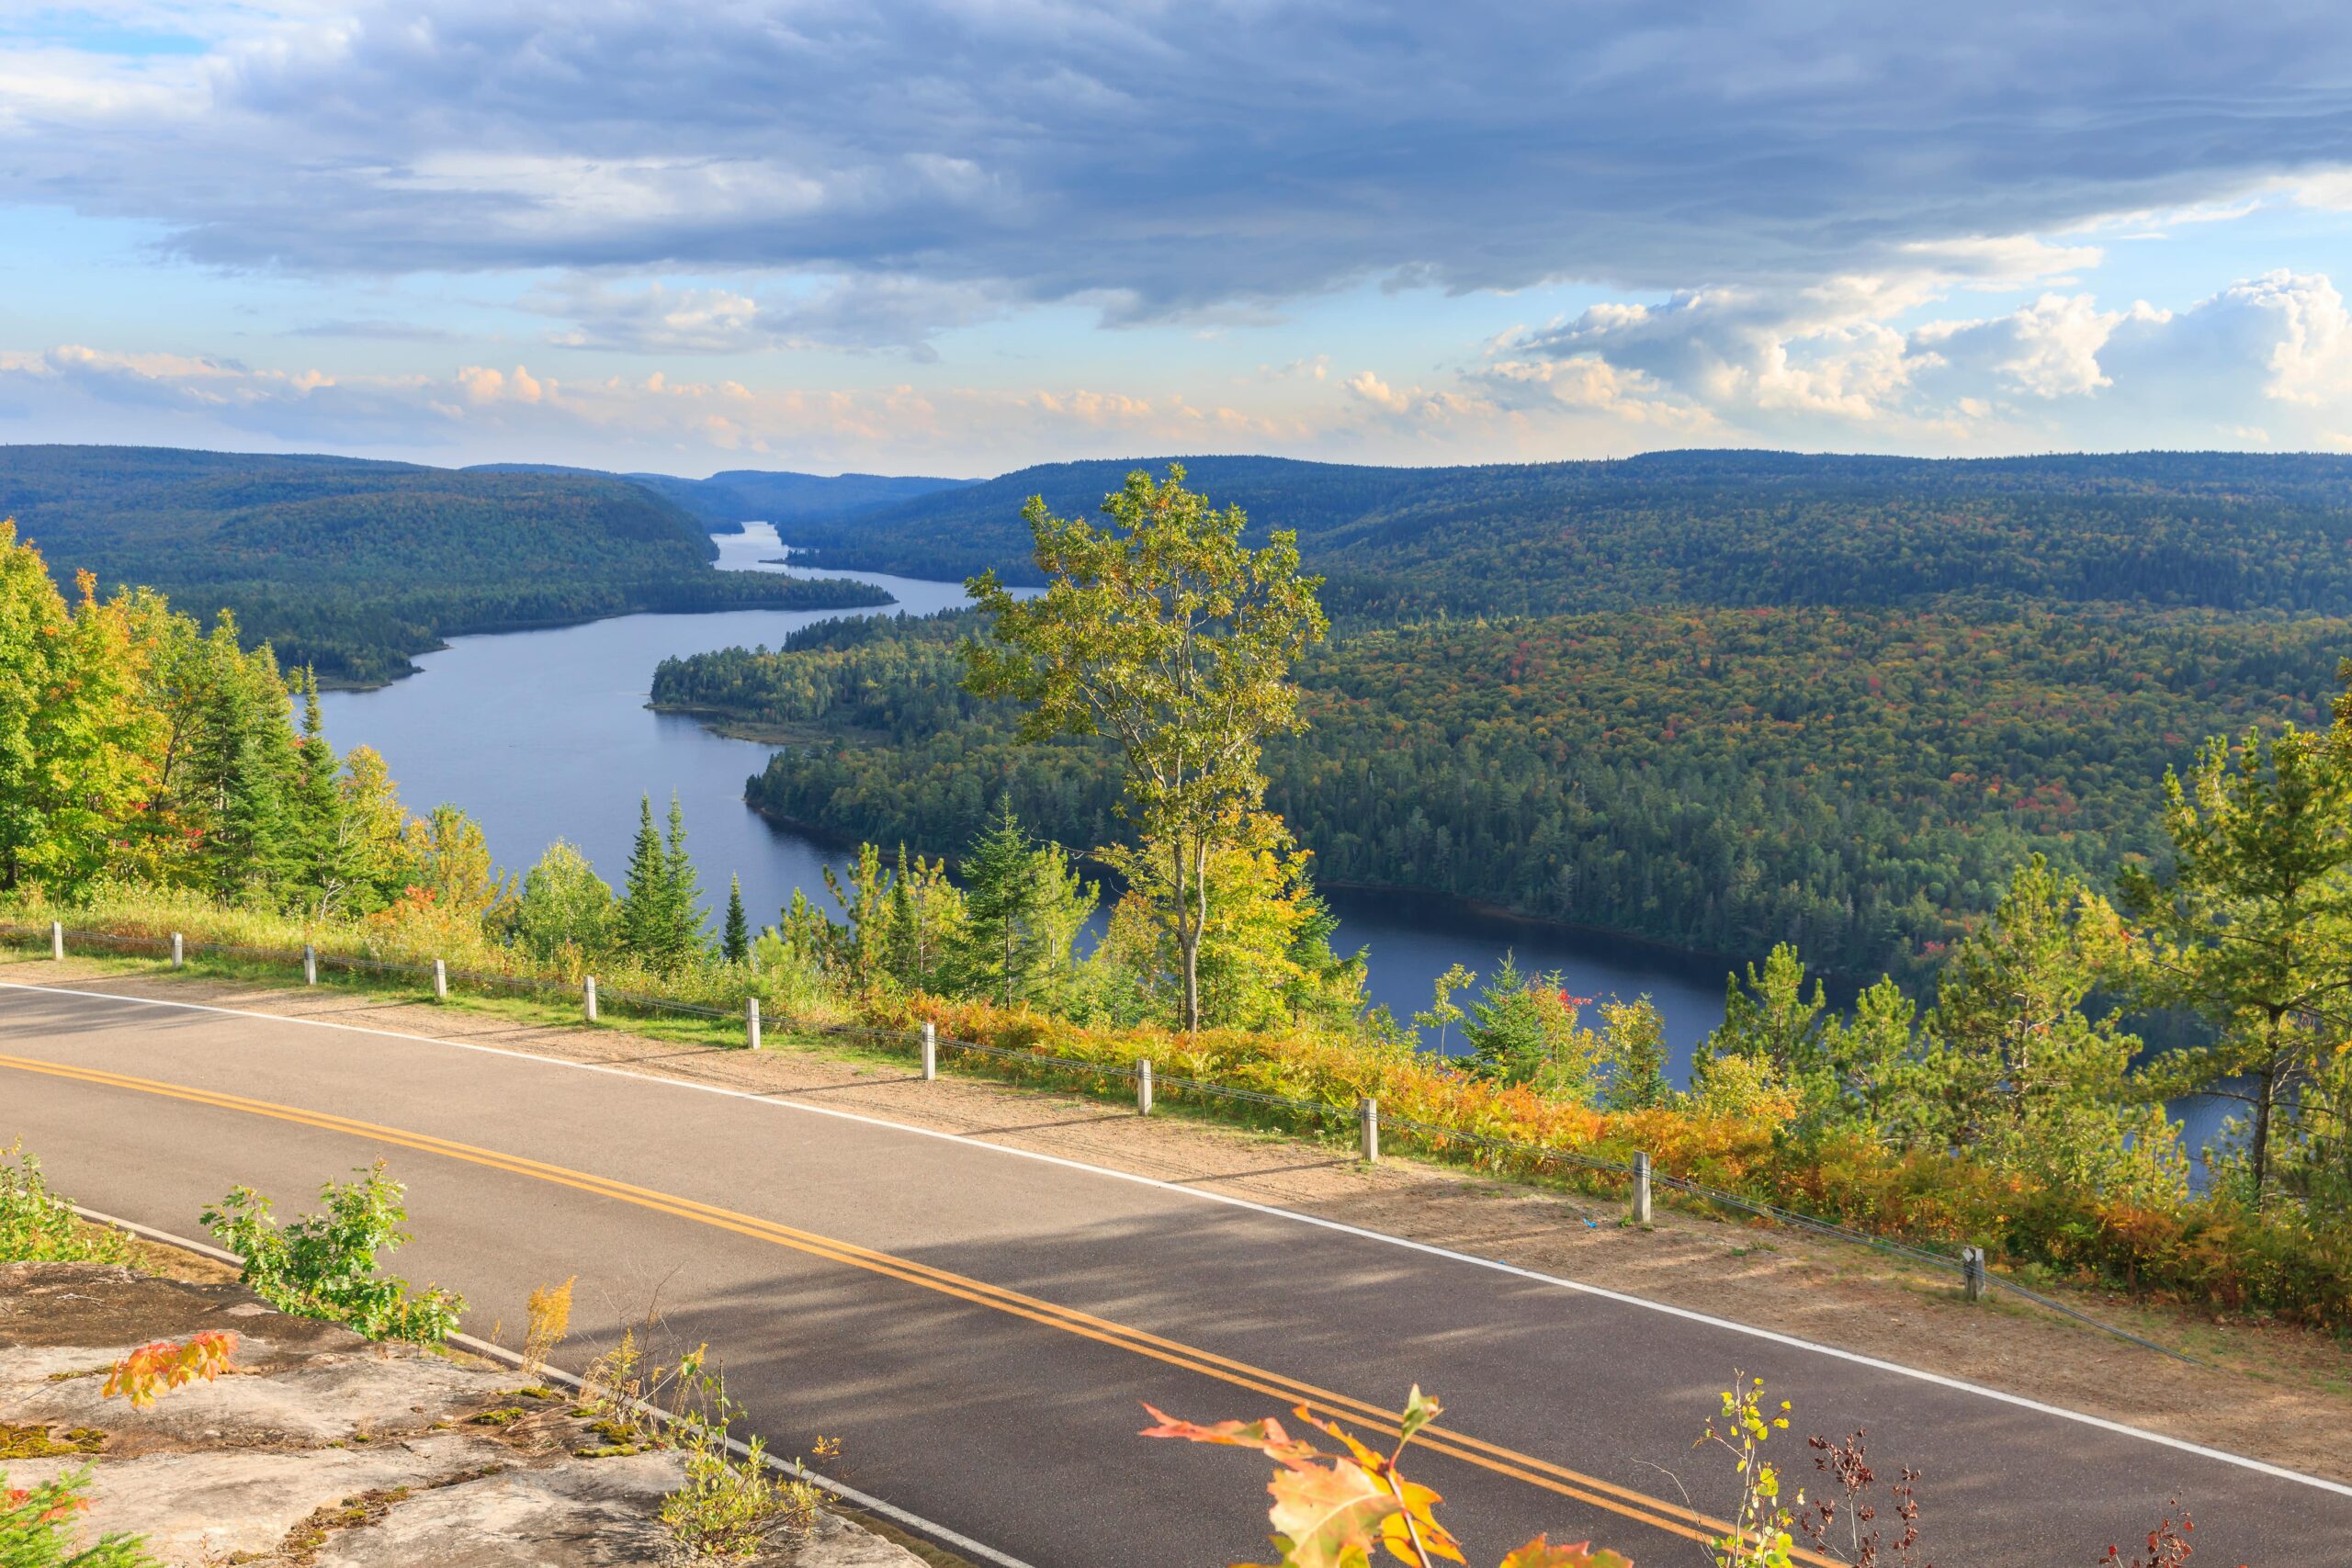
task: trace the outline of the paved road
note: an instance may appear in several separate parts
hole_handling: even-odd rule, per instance
[[[2089,1568],[2109,1543],[2136,1540],[2176,1493],[2196,1510],[2199,1561],[2315,1568],[2352,1561],[2352,1494],[1813,1348],[1274,1211],[989,1145],[780,1101],[362,1030],[0,986],[0,1145],[22,1137],[62,1189],[90,1207],[187,1235],[202,1205],[244,1181],[294,1212],[322,1179],[382,1156],[409,1186],[413,1242],[399,1268],[465,1292],[469,1332],[518,1324],[531,1287],[577,1273],[572,1367],[656,1303],[675,1343],[711,1342],[771,1443],[789,1454],[820,1433],[843,1438],[841,1478],[1039,1568],[1216,1564],[1263,1554],[1264,1468],[1250,1454],[1138,1439],[1142,1401],[1198,1419],[1272,1415],[1305,1398],[1368,1429],[1417,1381],[1444,1397],[1450,1412],[1417,1467],[1482,1562],[1539,1531],[1613,1545],[1645,1567],[1698,1561],[1674,1471],[1702,1509],[1724,1507],[1724,1471],[1689,1445],[1735,1367],[1796,1403],[1799,1432],[1869,1428],[1874,1460],[1922,1468],[1926,1529],[1945,1568]]]

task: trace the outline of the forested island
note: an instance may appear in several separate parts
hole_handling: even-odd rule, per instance
[[[0,446],[0,511],[42,548],[62,586],[85,570],[106,589],[130,582],[162,589],[195,615],[231,611],[248,648],[265,641],[330,684],[374,684],[412,671],[410,658],[454,636],[650,611],[682,612],[758,607],[799,609],[890,603],[888,592],[855,581],[713,570],[707,526],[676,503],[624,477],[556,470],[454,470],[328,457],[277,457],[132,447]]]
[[[2013,863],[2029,853],[2097,880],[2164,852],[2161,779],[2208,734],[2324,721],[2352,631],[2352,459],[2177,454],[1963,463],[1701,452],[1602,464],[1456,470],[1353,469],[1252,458],[1200,462],[1265,502],[1251,530],[1298,521],[1303,558],[1326,576],[1336,636],[1300,662],[1308,730],[1268,744],[1269,798],[1314,853],[1323,880],[1427,889],[1724,955],[1790,942],[1837,972],[1918,976],[1996,899]],[[1017,746],[1013,711],[960,690],[955,646],[976,626],[950,618],[844,621],[804,629],[774,651],[733,650],[666,662],[655,674],[655,703],[750,732],[794,737],[747,789],[759,809],[828,831],[948,851],[970,839],[1000,791],[1054,838],[1080,846],[1111,840],[1118,779],[1099,745]],[[1112,465],[1080,463],[939,493],[842,527],[791,529],[827,558],[934,572],[956,563],[1031,578],[1012,485],[1097,485]]]

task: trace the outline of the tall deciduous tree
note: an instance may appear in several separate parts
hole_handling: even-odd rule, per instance
[[[586,857],[571,843],[560,840],[550,845],[526,874],[513,915],[516,940],[526,952],[542,958],[555,958],[572,952],[584,961],[601,956],[616,945],[619,909],[611,887],[597,875]]]
[[[2124,903],[2147,935],[2145,956],[2134,972],[2144,1000],[2198,1011],[2217,1032],[2211,1046],[2170,1054],[2161,1066],[2170,1086],[2233,1098],[2249,1106],[2248,1180],[2257,1205],[2267,1187],[2279,1117],[2346,1031],[2352,983],[2352,778],[2340,716],[2337,745],[2290,728],[2269,740],[2251,729],[2234,748],[2223,738],[2209,743],[2188,780],[2167,773],[2165,822],[2173,844],[2173,866],[2163,874],[2131,868],[2121,880]]]
[[[1316,592],[1321,579],[1301,574],[1295,534],[1278,531],[1261,549],[1242,543],[1246,518],[1236,506],[1218,511],[1183,485],[1183,468],[1173,465],[1164,483],[1139,470],[1102,504],[1111,527],[1055,517],[1037,497],[1024,510],[1048,587],[1038,598],[1020,600],[989,571],[967,585],[992,625],[993,639],[964,645],[968,687],[1029,704],[1021,732],[1029,740],[1062,734],[1109,736],[1124,752],[1128,812],[1151,852],[1167,859],[1162,882],[1180,961],[1182,1027],[1197,1031],[1201,1021],[1200,951],[1210,908],[1209,870],[1219,848],[1232,843],[1262,796],[1261,750],[1265,738],[1303,728],[1289,670],[1299,654],[1327,630]]]
[[[360,744],[346,755],[337,784],[341,840],[335,862],[345,877],[344,906],[346,912],[364,915],[381,908],[401,895],[409,870],[403,830],[406,817],[384,758],[372,748]]]
[[[489,914],[509,897],[508,879],[496,870],[486,837],[478,822],[457,806],[445,803],[435,807],[425,817],[408,822],[401,839],[410,862],[409,883],[431,895],[436,908],[477,918]]]
[[[0,889],[31,880],[58,892],[76,890],[105,869],[111,838],[151,791],[156,724],[140,695],[145,651],[123,599],[100,604],[86,572],[78,581],[78,602],[69,610],[32,546],[17,543],[13,523],[0,521]]]

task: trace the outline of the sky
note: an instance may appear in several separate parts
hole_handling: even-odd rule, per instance
[[[0,442],[119,442],[266,451],[334,451],[443,464],[523,459],[699,475],[729,467],[979,476],[1063,458],[1236,451],[1405,464],[1549,461],[1694,446],[1976,456],[2159,447],[2352,452],[2352,19],[2335,0],[1889,5],[1883,0],[1584,0],[1581,4],[1268,0],[1077,6],[1054,0],[135,0],[89,6],[0,0]]]

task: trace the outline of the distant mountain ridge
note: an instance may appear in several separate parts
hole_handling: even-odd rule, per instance
[[[717,532],[735,532],[745,520],[805,523],[840,520],[975,481],[951,479],[851,473],[824,476],[781,470],[738,469],[717,472],[701,480],[651,472],[616,473],[559,465],[482,464],[463,471],[590,474],[629,480],[673,502]]]

